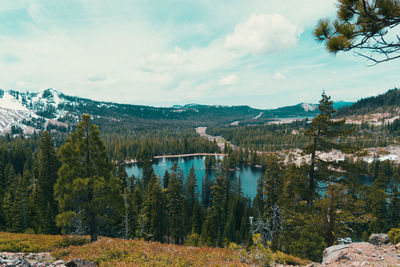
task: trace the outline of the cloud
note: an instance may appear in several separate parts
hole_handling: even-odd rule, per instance
[[[225,47],[245,54],[254,54],[252,55],[265,54],[280,51],[295,47],[302,30],[287,20],[282,15],[276,14],[271,15],[263,14],[253,14],[246,22],[236,25],[234,32],[226,37],[225,42]]]
[[[102,74],[97,74],[99,75],[94,75],[89,77],[88,80],[90,82],[99,82],[104,81],[106,80],[106,76]]]
[[[280,72],[276,72],[274,75],[274,78],[277,80],[285,80],[287,78],[286,75]]]
[[[239,79],[236,75],[232,74],[227,76],[222,76],[221,79],[220,79],[218,84],[223,86],[226,85],[231,85],[236,84],[239,80]]]
[[[168,71],[172,68],[177,67],[186,63],[189,62],[188,53],[177,46],[171,52],[161,53],[153,53],[148,57],[144,60],[141,69],[145,71],[157,73],[163,73]]]

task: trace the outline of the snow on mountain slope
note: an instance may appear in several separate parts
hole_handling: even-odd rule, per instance
[[[13,133],[13,130],[20,129],[26,134],[32,134],[36,131],[40,131],[47,127],[50,124],[60,126],[57,119],[63,116],[64,112],[58,108],[59,104],[67,102],[61,96],[61,94],[51,88],[38,93],[19,92],[11,90],[5,91],[0,89],[0,135],[3,135],[7,133]],[[64,125],[65,127],[65,123],[60,123]]]
[[[308,112],[309,111],[313,111],[317,109],[318,105],[315,104],[303,103],[301,104],[304,110],[304,111]]]
[[[5,109],[17,111],[29,112],[29,110],[18,101],[15,97],[11,95],[7,92],[4,92],[3,96],[0,99],[0,108]]]

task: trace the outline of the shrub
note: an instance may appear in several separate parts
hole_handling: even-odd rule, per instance
[[[57,242],[56,247],[59,248],[65,248],[71,246],[78,246],[86,244],[90,242],[90,240],[86,237],[82,236],[78,236],[74,235],[75,236],[67,236],[65,237],[61,240]]]
[[[398,228],[393,228],[388,232],[388,236],[391,243],[396,244],[400,243],[400,229]]]
[[[200,235],[196,234],[197,233],[193,233],[189,235],[188,235],[186,240],[185,243],[186,246],[192,246],[196,247],[200,246],[201,242],[200,242],[201,240]]]
[[[284,252],[277,251],[275,254],[274,261],[277,263],[288,265],[301,266],[309,264],[310,262],[294,256],[283,253]]]

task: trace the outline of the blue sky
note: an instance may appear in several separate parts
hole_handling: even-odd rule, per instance
[[[248,105],[259,108],[269,108],[306,102],[317,102],[323,89],[334,99],[351,101],[384,92],[392,87],[399,87],[399,60],[370,67],[364,59],[349,53],[332,56],[325,50],[324,46],[313,39],[312,30],[320,17],[334,17],[336,9],[335,0],[212,0],[161,1],[151,0],[142,1],[130,0],[48,0],[2,0],[0,8],[0,88],[35,91],[52,87],[66,94],[114,102],[161,106],[192,103],[232,105]]]

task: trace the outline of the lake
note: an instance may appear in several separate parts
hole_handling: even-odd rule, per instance
[[[165,171],[170,169],[176,161],[186,177],[188,174],[192,165],[194,166],[195,171],[197,180],[198,192],[200,192],[201,188],[201,184],[206,171],[204,162],[206,157],[200,156],[201,157],[196,157],[174,158],[154,160],[152,165],[154,170],[155,174],[163,178]],[[257,189],[257,182],[258,178],[264,174],[263,170],[258,168],[253,168],[246,166],[239,169],[241,170],[229,173],[232,180],[236,177],[241,177],[242,190],[244,194],[248,196],[252,199],[255,197]],[[142,177],[142,168],[140,164],[135,164],[126,166],[126,171],[129,176],[134,175],[137,177]],[[211,179],[214,179],[214,174],[212,170],[207,172]]]

